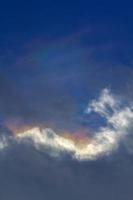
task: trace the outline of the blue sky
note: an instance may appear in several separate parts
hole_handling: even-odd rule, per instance
[[[132,2],[126,1],[73,1],[21,1],[10,1],[0,2],[0,121],[2,129],[0,131],[3,138],[3,131],[9,132],[11,123],[16,123],[18,128],[22,126],[40,126],[51,128],[57,132],[62,132],[67,131],[72,133],[78,130],[86,130],[91,133],[107,123],[99,115],[92,113],[89,117],[85,112],[89,102],[93,99],[97,99],[99,95],[104,88],[108,88],[126,104],[132,104],[133,97],[132,93],[133,85],[133,21]],[[28,200],[41,199],[53,200],[67,199],[74,200],[89,199],[98,200],[115,200],[132,200],[133,193],[132,188],[133,181],[132,180],[133,173],[132,166],[133,160],[131,150],[132,143],[131,141],[130,152],[125,151],[125,144],[121,142],[120,148],[113,155],[94,161],[80,162],[68,159],[56,160],[41,152],[37,152],[33,147],[22,144],[15,144],[0,156],[0,200],[19,200],[23,199]],[[130,134],[130,139],[132,142],[132,137]]]

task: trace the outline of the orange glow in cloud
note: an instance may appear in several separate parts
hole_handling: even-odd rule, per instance
[[[83,148],[89,144],[87,143],[91,143],[91,136],[88,136],[88,135],[84,129],[80,129],[74,132],[68,132],[66,131],[59,134],[62,137],[73,142],[75,145],[76,146],[81,147],[79,148]],[[23,133],[24,133],[29,130],[35,127],[37,127],[41,129],[42,127],[41,125],[35,124],[37,125],[33,124],[28,125],[23,122],[21,121],[23,120],[10,120],[6,121],[5,125],[11,130],[14,136],[16,136],[20,134],[23,135]]]
[[[21,132],[22,133],[34,127],[36,125],[30,125],[26,124],[23,122],[21,121],[23,120],[16,120],[12,119],[7,121],[6,120],[5,124],[9,129],[10,130],[12,131],[13,135],[17,135],[17,133]]]
[[[66,133],[62,134],[62,138],[63,137],[74,142],[75,145],[81,147],[79,148],[83,148],[89,144],[87,143],[91,143],[91,137],[88,136],[84,131],[81,130],[73,133]]]

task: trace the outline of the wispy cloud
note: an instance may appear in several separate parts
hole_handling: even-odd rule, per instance
[[[129,133],[129,129],[132,125],[133,121],[133,112],[132,107],[128,105],[122,105],[122,101],[116,96],[111,93],[109,89],[103,89],[101,93],[97,100],[92,100],[89,104],[85,112],[91,115],[91,112],[95,112],[105,119],[107,121],[107,125],[104,127],[100,127],[98,131],[94,133],[94,135],[91,139],[88,135],[83,141],[83,137],[77,138],[79,139],[69,137],[65,137],[64,134],[59,134],[55,133],[52,129],[41,129],[38,127],[33,128],[21,133],[16,134],[11,140],[15,140],[18,144],[21,143],[27,143],[28,145],[32,145],[38,150],[47,153],[51,156],[56,157],[61,157],[66,154],[70,156],[74,159],[81,160],[92,160],[96,159],[100,157],[109,155],[118,148],[120,143]],[[7,142],[5,139],[1,140],[2,146],[1,144],[2,149],[7,146]]]
[[[44,151],[53,156],[61,157],[64,153],[69,154],[73,158],[79,160],[88,160],[97,159],[98,157],[108,155],[118,148],[119,144],[122,139],[128,135],[128,129],[131,125],[133,121],[133,112],[131,106],[122,106],[122,103],[119,98],[113,95],[108,89],[103,89],[98,100],[92,100],[89,104],[86,111],[89,115],[92,112],[96,112],[107,120],[107,127],[101,127],[98,132],[95,133],[93,138],[86,138],[88,141],[88,143],[83,144],[82,147],[69,138],[66,138],[62,135],[56,134],[53,130],[49,129],[45,129],[41,130],[37,127],[17,135],[19,142],[26,141],[30,141],[38,150]]]

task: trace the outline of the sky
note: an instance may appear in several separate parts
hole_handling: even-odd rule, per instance
[[[59,1],[24,1],[21,2],[8,0],[0,3],[0,200],[44,200],[59,200],[63,199],[78,200],[84,199],[99,200],[126,200],[132,200],[133,193],[132,189],[133,179],[133,138],[132,133],[133,129],[132,125],[133,121],[133,54],[133,15],[132,8],[133,4],[129,1],[87,1],[83,0]]]

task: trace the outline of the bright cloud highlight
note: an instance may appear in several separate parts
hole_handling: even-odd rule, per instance
[[[57,134],[51,129],[43,129],[36,127],[20,133],[18,133],[14,136],[10,137],[10,140],[5,141],[5,139],[1,140],[0,147],[2,149],[8,146],[7,143],[11,143],[9,141],[13,140],[18,143],[26,143],[30,144],[34,146],[36,150],[46,153],[53,157],[57,157],[61,158],[65,155],[69,155],[72,159],[81,160],[79,161],[86,160],[94,160],[100,157],[109,155],[118,148],[120,143],[129,133],[128,129],[132,126],[133,120],[133,110],[131,106],[123,106],[122,103],[118,97],[113,95],[108,89],[104,89],[97,100],[92,100],[89,104],[86,110],[86,113],[91,114],[91,112],[95,112],[105,119],[107,123],[106,127],[102,127],[96,132],[92,138],[88,136],[84,137],[85,138],[80,137],[78,138],[72,137],[67,134],[67,138],[65,134]]]

